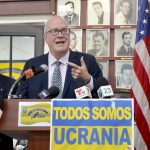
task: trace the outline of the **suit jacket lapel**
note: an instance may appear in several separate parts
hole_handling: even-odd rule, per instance
[[[69,88],[72,81],[73,83],[73,79],[71,73],[71,68],[72,67],[68,66],[66,74],[65,82],[64,87],[63,93],[62,97],[66,97],[64,96],[69,92]],[[79,59],[75,52],[74,52],[70,50],[70,52],[69,61],[75,63],[75,64],[79,64],[80,60]]]
[[[42,91],[44,89],[48,89],[48,71],[46,72],[44,72],[42,76],[43,76],[42,87]]]
[[[41,84],[40,89],[41,91],[45,89],[48,89],[48,71],[47,71],[43,73],[42,73],[37,76],[39,78],[39,82],[43,82],[39,84]],[[41,62],[42,64],[46,64],[48,67],[48,53],[46,54],[41,58]]]

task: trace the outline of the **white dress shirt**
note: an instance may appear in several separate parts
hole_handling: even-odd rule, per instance
[[[62,79],[62,92],[64,88],[65,79],[66,77],[67,67],[68,67],[67,63],[69,59],[70,51],[68,51],[63,57],[59,59],[60,63],[61,61],[60,68]],[[58,61],[49,51],[48,60],[48,69],[49,67],[48,72],[48,88],[49,88],[53,85],[51,84],[52,82],[52,77],[54,70],[56,66],[55,62]],[[93,79],[91,75],[91,79],[90,81],[86,86],[92,90],[94,86],[93,83]]]

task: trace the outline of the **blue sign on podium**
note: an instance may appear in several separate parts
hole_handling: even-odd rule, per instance
[[[134,150],[134,144],[133,140],[134,136],[133,132],[134,126],[134,122],[133,99],[86,99],[70,100],[72,99],[64,100],[60,100],[56,99],[58,100],[53,100],[51,105],[52,109],[51,124],[52,122],[51,131],[51,141],[50,149],[53,150],[94,150],[101,150],[99,149],[106,150]]]

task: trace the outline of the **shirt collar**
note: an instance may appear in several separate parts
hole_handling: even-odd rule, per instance
[[[68,52],[62,57],[58,60],[49,52],[49,64],[50,66],[54,64],[56,61],[60,61],[62,64],[67,65],[67,63],[69,59],[70,50],[68,50]]]

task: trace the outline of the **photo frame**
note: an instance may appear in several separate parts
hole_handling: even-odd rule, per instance
[[[103,75],[108,81],[109,75],[109,61],[107,61],[97,60],[97,62],[99,66],[103,73]]]
[[[87,24],[90,25],[109,25],[110,23],[110,0],[88,0],[87,3]]]
[[[80,20],[81,4],[81,0],[58,0],[57,7],[57,15],[61,16],[67,21],[70,26],[79,26],[80,24]]]
[[[115,92],[114,95],[114,97],[119,99],[126,98],[130,98],[130,92]]]
[[[131,89],[131,81],[133,66],[133,61],[131,60],[116,60],[115,63],[115,74],[116,84],[116,88],[123,89]]]
[[[136,29],[132,28],[130,29],[115,29],[114,40],[115,38],[114,43],[114,56],[117,57],[133,57],[134,53],[135,42],[136,34]]]
[[[114,0],[114,25],[135,25],[137,20],[137,1],[135,0]]]
[[[77,51],[82,52],[82,30],[80,29],[70,29],[70,47],[69,48],[74,51]]]
[[[109,49],[110,51],[110,30],[108,29],[87,29],[86,32],[86,53],[90,54],[96,57],[108,57],[110,52]]]

